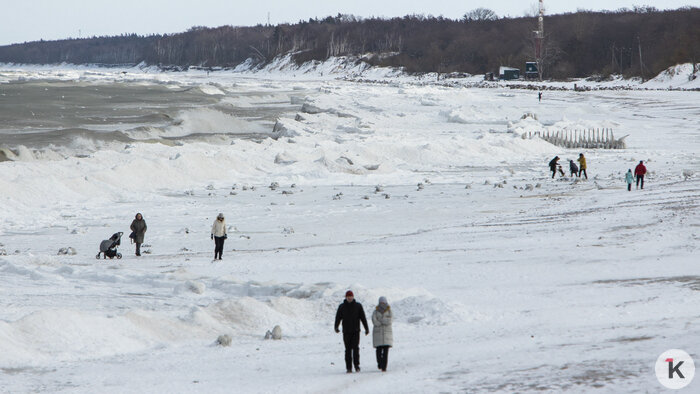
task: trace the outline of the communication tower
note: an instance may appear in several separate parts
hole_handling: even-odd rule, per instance
[[[539,0],[538,30],[534,32],[535,34],[535,55],[537,66],[537,71],[539,75],[539,79],[542,80],[543,51],[544,31],[543,23],[544,11],[543,0]]]

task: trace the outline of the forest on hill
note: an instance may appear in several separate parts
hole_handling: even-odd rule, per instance
[[[118,36],[31,42],[0,47],[0,62],[34,64],[72,63],[77,64],[131,65],[142,63],[168,68],[203,67],[234,67],[249,58],[262,65],[281,55],[291,54],[297,63],[337,56],[357,56],[374,65],[402,67],[408,72],[462,72],[477,74],[496,70],[502,65],[523,68],[526,61],[534,60],[534,31],[537,27],[537,17],[500,18],[486,8],[469,11],[459,20],[431,16],[413,15],[388,19],[358,17],[346,15],[301,21],[295,24],[261,25],[246,27],[223,26],[217,28],[195,27],[178,34],[140,36],[135,34]],[[603,12],[581,11],[573,13],[544,16],[545,29],[543,70],[545,78],[561,78],[616,74],[650,77],[673,65],[681,63],[700,63],[700,8],[692,7],[663,11],[650,7]]]

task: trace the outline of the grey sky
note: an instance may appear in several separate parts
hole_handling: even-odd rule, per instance
[[[136,33],[141,35],[156,33],[172,33],[187,30],[190,26],[253,25],[267,22],[267,13],[270,12],[270,22],[274,24],[286,22],[294,23],[302,19],[346,13],[364,17],[378,16],[383,17],[402,16],[408,14],[442,15],[449,18],[458,18],[468,11],[479,7],[490,8],[500,16],[521,16],[537,8],[537,0],[480,0],[468,1],[446,0],[400,0],[396,1],[376,0],[276,0],[116,0],[112,1],[94,0],[0,0],[0,45],[43,39],[50,40],[72,37],[82,37]],[[674,9],[684,6],[700,7],[700,0],[565,0],[552,1],[544,0],[547,13],[573,12],[578,9],[597,10],[613,10],[623,7],[631,8],[635,5],[651,4],[660,9]]]

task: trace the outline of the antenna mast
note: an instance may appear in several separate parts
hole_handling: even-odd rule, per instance
[[[539,0],[538,30],[535,33],[535,53],[536,57],[537,69],[539,76],[540,82],[542,79],[542,65],[543,61],[542,56],[544,35],[543,20],[544,15],[544,11],[543,0]]]

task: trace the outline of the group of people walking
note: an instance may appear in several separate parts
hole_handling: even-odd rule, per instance
[[[636,187],[643,189],[644,187],[644,177],[647,171],[647,170],[642,161],[640,161],[638,165],[635,167],[634,174],[630,168],[625,175],[625,181],[627,184],[628,191],[631,191],[631,185],[636,181]],[[573,160],[569,160],[569,166],[571,177],[575,176],[580,177],[583,175],[587,180],[587,168],[586,159],[582,152],[580,153],[578,159],[579,165],[577,166]],[[555,156],[549,163],[549,167],[552,174],[553,179],[558,171],[562,176],[566,176],[559,162],[559,156]]]
[[[360,323],[364,327],[365,335],[369,334],[368,324],[362,305],[354,299],[354,293],[349,289],[345,295],[345,299],[338,309],[336,314],[334,328],[336,333],[340,332],[339,326],[342,322],[342,330],[345,349],[345,364],[347,373],[352,373],[354,366],[355,372],[360,372],[360,361],[359,346],[361,330]],[[392,311],[385,296],[379,298],[378,304],[372,314],[373,332],[373,346],[376,350],[376,357],[378,369],[385,373],[387,368],[389,348],[393,346]]]
[[[575,176],[580,177],[583,175],[587,180],[587,168],[586,159],[582,153],[580,153],[578,158],[579,166],[576,165],[573,160],[569,160],[569,169],[572,177]],[[560,159],[559,156],[555,156],[549,163],[549,167],[552,174],[553,179],[558,171],[562,176],[566,176],[559,162]]]
[[[632,182],[633,184],[636,178],[636,188],[640,188],[640,182],[641,184],[641,189],[645,188],[644,187],[644,177],[647,171],[645,166],[641,160],[637,166],[636,165],[633,176],[632,171],[633,170],[629,169],[625,176],[625,179],[628,186],[628,191],[631,191]]]

